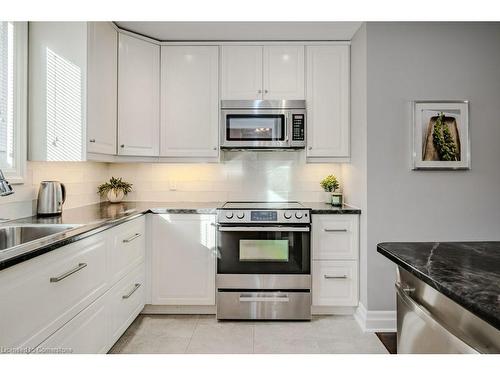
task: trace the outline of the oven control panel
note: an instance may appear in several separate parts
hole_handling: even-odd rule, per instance
[[[219,209],[217,212],[217,223],[226,223],[257,224],[261,223],[266,224],[272,223],[277,224],[311,223],[310,213],[309,209],[272,210],[274,209],[250,210],[252,209],[241,210]]]

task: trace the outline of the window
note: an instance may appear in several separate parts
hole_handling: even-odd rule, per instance
[[[23,181],[26,158],[26,123],[27,111],[26,106],[27,84],[27,22],[10,22],[0,21],[0,167],[11,183],[19,183]]]

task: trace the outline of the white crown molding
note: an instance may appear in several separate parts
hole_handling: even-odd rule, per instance
[[[354,315],[355,319],[360,326],[364,332],[396,332],[397,322],[397,318],[396,311],[376,311],[374,310],[370,311],[366,309],[364,305],[360,302],[358,307]]]

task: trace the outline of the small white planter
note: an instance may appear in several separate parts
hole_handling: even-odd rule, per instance
[[[108,201],[112,203],[116,203],[121,202],[124,197],[124,192],[122,191],[115,192],[115,190],[111,189],[113,190],[108,191],[107,196]]]

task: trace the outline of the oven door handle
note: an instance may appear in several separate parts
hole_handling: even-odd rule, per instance
[[[252,227],[244,227],[222,226],[218,226],[218,230],[224,232],[257,232],[255,231],[264,232],[310,232],[310,227]]]
[[[276,293],[265,295],[267,294],[257,293],[255,294],[240,294],[239,301],[242,302],[289,302],[289,299],[288,294],[274,294]]]

